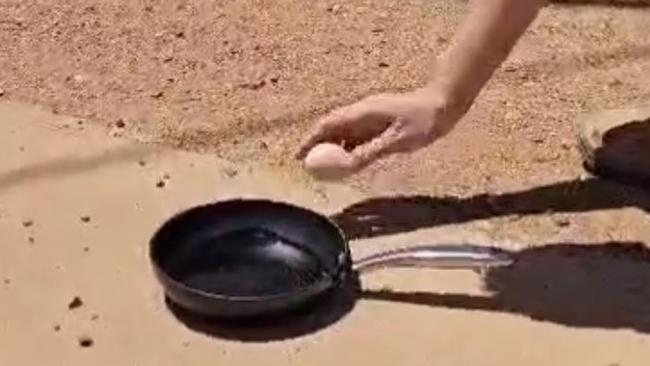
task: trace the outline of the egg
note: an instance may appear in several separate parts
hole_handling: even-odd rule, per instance
[[[305,168],[311,175],[320,180],[340,180],[345,178],[354,172],[355,162],[354,156],[337,144],[329,143],[322,143],[313,147],[306,156],[304,162]]]

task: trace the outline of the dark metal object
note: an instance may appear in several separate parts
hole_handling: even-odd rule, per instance
[[[156,275],[162,285],[169,300],[191,312],[209,317],[253,317],[288,311],[312,301],[344,284],[351,275],[388,267],[477,268],[509,265],[511,260],[507,253],[483,247],[445,246],[425,246],[408,248],[377,254],[353,263],[346,239],[338,227],[327,218],[312,211],[288,204],[263,200],[232,200],[196,207],[174,217],[162,226],[151,240],[150,255]]]

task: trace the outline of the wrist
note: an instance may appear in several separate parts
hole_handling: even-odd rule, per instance
[[[470,108],[474,101],[475,97],[469,93],[464,93],[452,90],[441,83],[433,81],[418,91],[425,95],[431,105],[450,119],[455,120],[463,116]]]

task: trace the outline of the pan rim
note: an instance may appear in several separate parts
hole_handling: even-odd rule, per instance
[[[237,302],[243,303],[262,302],[278,300],[285,298],[303,296],[311,297],[333,287],[346,277],[347,273],[353,271],[351,253],[348,240],[342,229],[328,216],[319,213],[315,210],[284,201],[262,198],[233,198],[235,199],[218,200],[207,203],[186,208],[166,219],[156,230],[149,241],[149,260],[152,264],[158,277],[164,278],[161,284],[167,295],[169,295],[168,286],[163,282],[167,282],[182,290],[192,294],[218,301]],[[189,286],[183,282],[175,279],[167,273],[156,258],[155,252],[160,234],[174,222],[202,209],[229,204],[239,204],[237,203],[252,204],[260,204],[282,206],[303,212],[322,220],[335,230],[343,245],[342,258],[337,258],[338,263],[333,276],[326,276],[310,285],[295,291],[263,296],[232,296],[210,292]]]

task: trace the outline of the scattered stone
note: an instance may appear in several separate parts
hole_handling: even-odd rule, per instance
[[[30,236],[29,238],[28,236],[28,241],[30,244],[34,244],[35,242],[35,238]]]
[[[384,31],[384,29],[379,27],[375,28],[374,28],[370,31],[373,33],[383,33]]]
[[[5,285],[9,285],[11,284],[11,280],[7,278],[5,278],[3,282]]]
[[[53,326],[53,330],[56,332],[59,332],[61,330],[61,326],[57,324]]]
[[[185,33],[183,31],[179,31],[181,32],[178,32],[174,34],[176,38],[183,39],[185,38]]]
[[[99,315],[95,314],[94,313],[91,317],[91,321],[97,321],[99,319]]]
[[[77,123],[77,125],[82,126],[84,123],[84,121],[82,120],[78,120]]]
[[[381,61],[383,62],[379,62],[378,66],[382,68],[386,68],[390,66],[388,63]]]
[[[83,302],[81,298],[77,296],[75,296],[72,301],[68,304],[68,308],[71,310],[73,310],[83,306]]]
[[[164,94],[163,91],[158,91],[156,92],[152,94],[151,93],[151,97],[155,99],[159,99],[163,97]]]
[[[154,9],[153,6],[152,6],[148,5],[150,6],[145,6],[144,9],[145,12],[153,12]]]
[[[90,250],[91,249],[87,246],[84,246],[83,249],[84,252],[89,252]]]
[[[235,168],[231,167],[228,167],[224,169],[224,173],[229,177],[231,178],[235,177],[238,173],[238,172]]]
[[[554,217],[553,220],[555,224],[559,227],[567,227],[571,225],[571,221],[567,218],[565,217]]]
[[[274,84],[277,84],[279,81],[279,76],[271,76],[269,79],[270,82]]]
[[[147,162],[143,160],[139,160],[138,164],[142,167],[145,167],[147,163],[145,163]]]
[[[166,186],[166,182],[164,180],[160,180],[156,183],[156,187],[159,188],[164,188]]]
[[[5,92],[4,90],[0,88],[0,97],[4,96]]]
[[[89,223],[91,221],[91,217],[89,216],[84,216],[80,217],[81,222],[85,223]]]
[[[125,121],[121,118],[115,122],[115,127],[119,128],[121,129],[126,127],[126,125]]]
[[[34,221],[30,219],[27,219],[22,222],[23,227],[28,228],[33,226],[34,225]]]
[[[170,180],[171,178],[169,174],[166,173],[163,175],[163,179],[166,180]]]
[[[78,340],[79,345],[84,348],[88,348],[93,346],[94,342],[92,338],[88,336],[80,336]]]
[[[326,10],[329,12],[336,13],[341,9],[341,6],[337,4],[332,5],[328,6]]]

